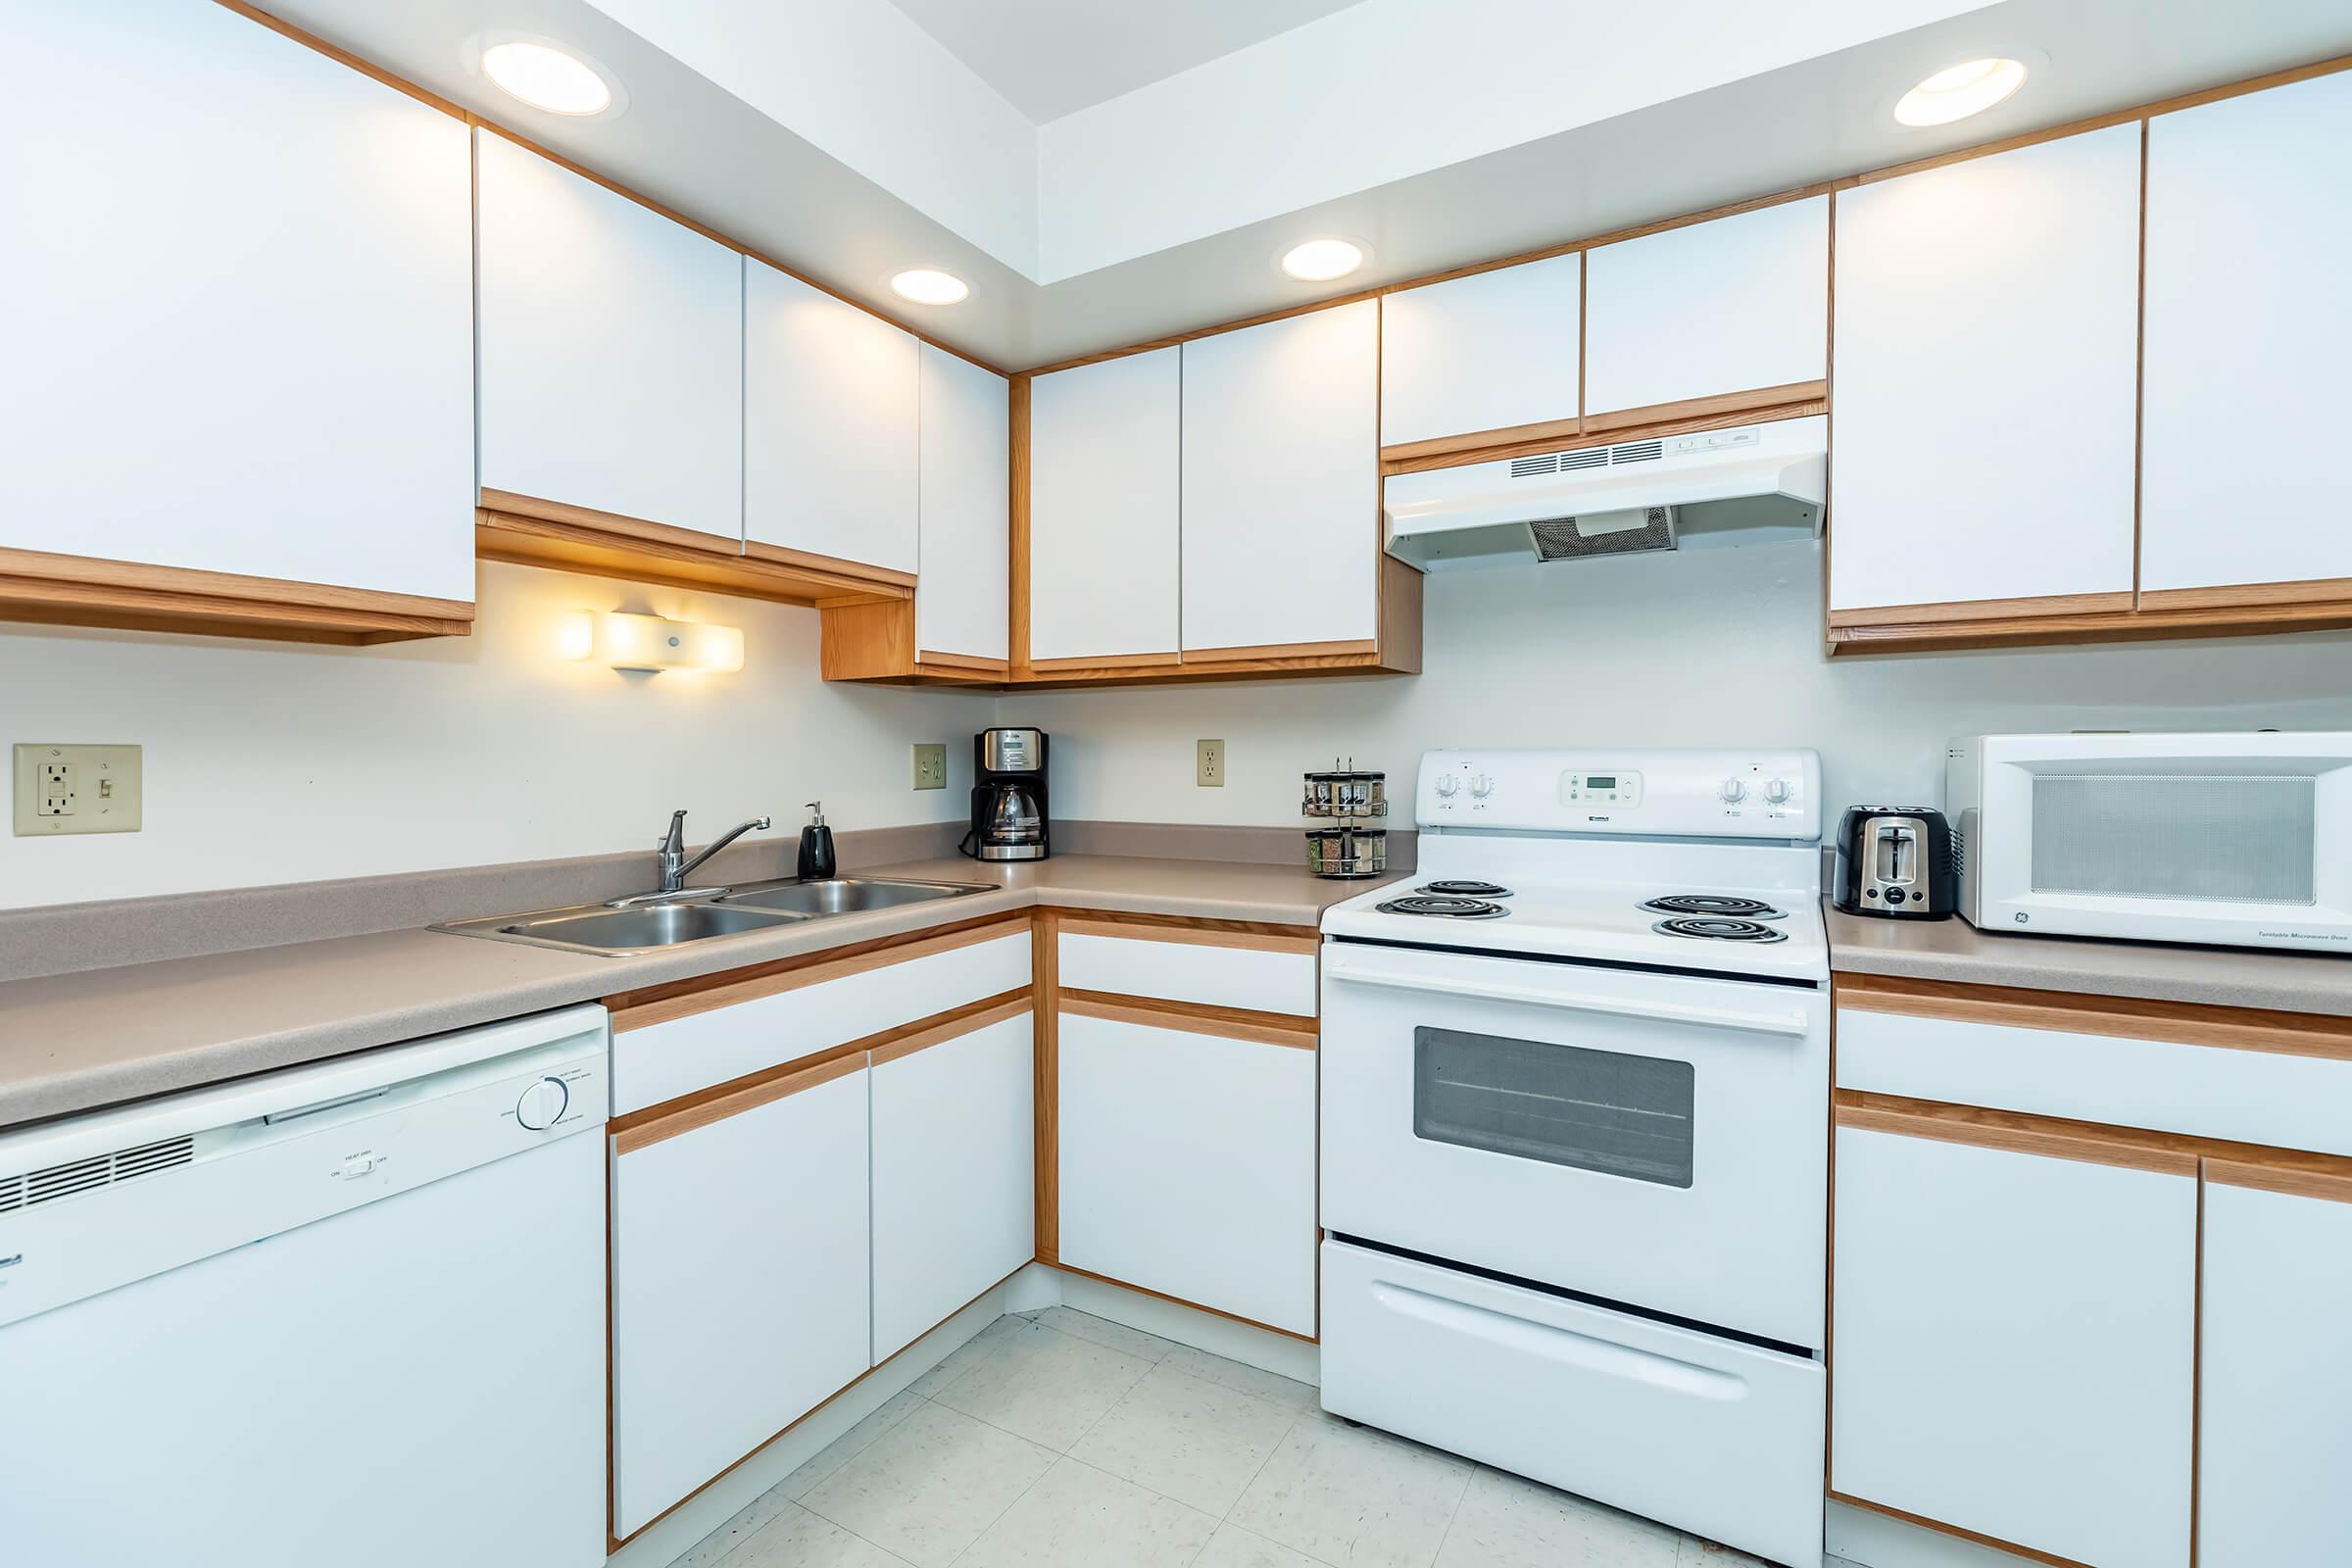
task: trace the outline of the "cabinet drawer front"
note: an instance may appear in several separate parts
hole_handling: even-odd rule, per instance
[[[625,1538],[864,1372],[869,1366],[867,1073],[860,1070],[617,1156],[612,1171],[613,1440],[615,1533]]]
[[[1821,1363],[1336,1242],[1321,1249],[1325,1329],[1320,1371],[1323,1407],[1643,1514],[1670,1518],[1710,1538],[1791,1565],[1821,1561],[1824,1374]]]
[[[1832,1491],[2074,1561],[2144,1568],[2180,1568],[2188,1562],[2198,1193],[2193,1177],[1839,1125],[1836,1137]]]
[[[1838,1086],[1887,1095],[2337,1154],[2352,1154],[2352,1059],[1882,1012],[1841,1004],[1837,1011]]]
[[[1315,1324],[1315,1054],[1308,1051],[1065,1013],[1058,1023],[1059,1257],[1074,1267],[1300,1335],[1313,1335]]]
[[[1317,1013],[1316,958],[1311,951],[1294,952],[1104,935],[1066,929],[1057,934],[1058,983],[1065,988],[1311,1017]]]
[[[1029,984],[1031,940],[1026,927],[1015,927],[1003,936],[901,960],[615,1035],[613,1049],[614,1112],[624,1114]]]

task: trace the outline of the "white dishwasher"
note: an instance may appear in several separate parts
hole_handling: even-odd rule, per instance
[[[119,1568],[166,1561],[186,1568],[586,1568],[606,1556],[605,1139],[609,1038],[605,1011],[590,1004],[0,1134],[0,1560],[32,1568]]]

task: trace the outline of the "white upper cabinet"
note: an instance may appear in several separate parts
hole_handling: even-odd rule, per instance
[[[1829,290],[1829,200],[1821,195],[1601,246],[1588,253],[1585,411],[1590,416],[1819,380],[1827,373]]]
[[[2140,129],[2128,123],[1871,183],[1837,195],[1830,612],[2088,595],[2130,595],[2132,590]]]
[[[1392,293],[1381,300],[1381,445],[1390,446],[1578,417],[1579,408],[1580,302],[1581,255],[1571,254]]]
[[[1180,349],[1166,348],[1036,377],[1031,383],[1030,653],[1031,661],[1106,661],[1177,654],[1179,627],[1179,500],[1182,401]]]
[[[803,554],[910,573],[917,569],[919,341],[904,330],[758,261],[744,261],[744,515],[746,540]]]
[[[939,654],[997,661],[1007,659],[1008,387],[1004,378],[926,343],[920,349],[920,518],[915,615],[917,659]]]
[[[2345,172],[2345,149],[2352,146],[2352,74],[2340,73],[2156,117],[2148,128],[2141,589],[2154,593],[2243,584],[2352,578],[2352,471],[2342,460],[2345,367],[2352,362],[2352,309],[2346,305],[2345,270],[2352,254],[2352,180]]]
[[[1188,662],[1196,653],[1375,640],[1378,624],[1380,314],[1377,301],[1364,301],[1191,341],[1183,346],[1182,643]]]
[[[0,100],[7,235],[0,249],[0,547],[461,601],[474,598],[469,166],[464,123],[220,6],[151,0],[80,5],[0,2],[10,90]]]
[[[480,437],[480,484],[491,489],[741,540],[743,477],[743,262],[737,253],[482,128],[476,132]]]

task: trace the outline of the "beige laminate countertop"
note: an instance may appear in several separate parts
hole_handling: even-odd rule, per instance
[[[1824,903],[1834,971],[2257,1009],[2352,1016],[2352,956],[2054,937],[2015,936],[1982,931],[1960,918],[1911,922],[1854,916]]]
[[[981,865],[956,858],[853,869],[853,874],[997,884],[996,891],[612,958],[423,930],[380,932],[0,983],[0,1127],[104,1106],[684,979],[983,916],[1044,906],[1312,926],[1323,908],[1378,883],[1321,881],[1293,866],[1177,858],[1067,856],[1031,865]]]

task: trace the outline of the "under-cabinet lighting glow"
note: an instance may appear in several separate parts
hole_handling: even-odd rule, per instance
[[[568,660],[594,660],[619,670],[646,671],[688,669],[715,672],[740,672],[745,662],[745,638],[740,627],[684,622],[647,614],[582,612],[564,617],[558,631],[558,651]]]
[[[600,115],[613,103],[613,87],[595,67],[550,44],[512,38],[483,49],[480,60],[482,70],[493,83],[527,105],[554,114],[575,117]]]
[[[1965,62],[1936,73],[1905,93],[1895,106],[1894,119],[1908,126],[1932,126],[1949,123],[1993,107],[2015,93],[2027,79],[2027,67],[2015,58],[1991,57]]]
[[[960,279],[943,270],[929,268],[917,268],[900,271],[891,278],[891,288],[902,297],[915,303],[930,305],[949,305],[962,302],[969,294],[968,286]]]
[[[1304,242],[1290,249],[1280,260],[1281,270],[1294,278],[1312,282],[1331,281],[1349,274],[1362,266],[1366,256],[1364,247],[1353,241],[1338,238],[1322,238]]]

